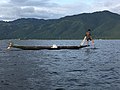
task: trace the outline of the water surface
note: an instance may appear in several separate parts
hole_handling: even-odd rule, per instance
[[[6,49],[8,45],[9,40],[1,40],[0,43],[0,90],[119,90],[120,88],[120,40],[95,40],[95,45],[96,49],[94,49],[90,47],[84,48],[77,50],[26,50],[14,49],[8,50]],[[77,40],[48,40],[50,41],[44,40],[12,40],[15,44],[24,45],[54,45],[52,44],[61,45],[79,45],[81,41]]]

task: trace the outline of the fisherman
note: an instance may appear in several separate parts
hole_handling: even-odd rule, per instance
[[[87,30],[85,37],[86,35],[86,44],[88,45],[89,44],[89,40],[92,41],[92,45],[94,46],[94,39],[93,41],[90,31],[92,30],[88,29],[88,32]]]

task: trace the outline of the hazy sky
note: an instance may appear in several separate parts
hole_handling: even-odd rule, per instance
[[[20,18],[32,18],[47,19],[51,19],[58,18],[69,15],[72,15],[84,13],[89,13],[97,11],[110,10],[108,11],[114,12],[120,14],[120,0],[0,0],[0,20],[14,20]]]

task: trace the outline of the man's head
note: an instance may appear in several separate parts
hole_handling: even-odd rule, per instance
[[[88,31],[91,31],[89,28]]]

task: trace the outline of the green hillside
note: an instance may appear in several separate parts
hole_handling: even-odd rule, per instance
[[[30,18],[26,19],[24,18],[9,22],[0,21],[0,39],[19,39],[17,38],[24,39],[82,39],[84,36],[87,29],[92,29],[92,33],[93,37],[97,39],[101,38],[106,39],[120,39],[120,15],[107,11],[102,11],[100,12],[78,14],[80,15],[67,16],[59,19],[53,19],[49,20],[39,19]]]

